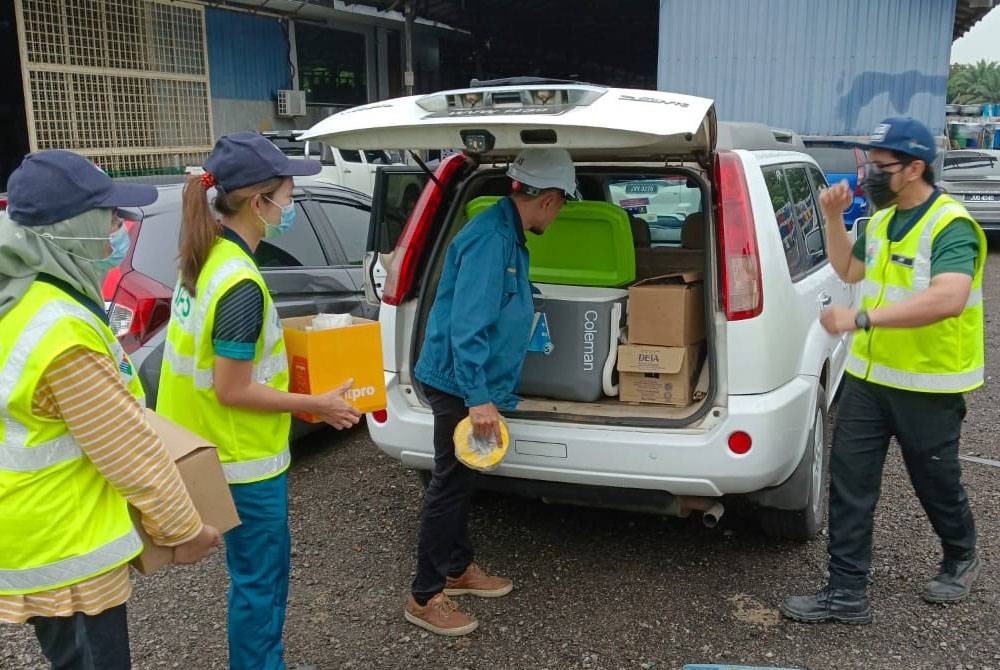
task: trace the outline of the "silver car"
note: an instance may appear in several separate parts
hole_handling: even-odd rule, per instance
[[[951,195],[963,203],[970,213],[988,234],[994,235],[1000,233],[1000,151],[983,149],[951,150],[945,155],[939,185]]]

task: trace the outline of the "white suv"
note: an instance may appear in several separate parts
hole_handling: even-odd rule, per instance
[[[385,170],[376,189],[368,256],[369,294],[378,293],[389,408],[367,417],[371,438],[384,452],[411,467],[427,471],[433,467],[432,415],[413,372],[447,245],[467,219],[467,204],[481,195],[504,195],[511,182],[503,177],[508,163],[523,147],[562,147],[573,155],[583,198],[623,204],[621,184],[663,184],[692,191],[662,198],[660,211],[674,201],[685,224],[678,241],[636,234],[636,255],[652,256],[667,269],[674,261],[703,268],[707,354],[702,399],[686,407],[622,403],[612,395],[590,403],[528,396],[507,416],[512,445],[502,465],[483,479],[483,485],[555,501],[678,514],[694,509],[719,514],[724,496],[750,502],[768,535],[802,539],[816,535],[823,520],[827,409],[842,378],[848,339],[827,335],[817,318],[826,305],[853,303],[853,290],[838,279],[826,258],[825,235],[816,196],[826,184],[822,171],[808,154],[781,150],[766,128],[749,149],[718,149],[717,137],[736,138],[754,125],[719,127],[711,100],[663,92],[606,88],[592,85],[521,82],[383,101],[331,116],[303,134],[353,148],[388,146],[428,149],[465,146],[465,153],[444,158],[431,179],[412,168]],[[387,230],[385,194],[401,190],[394,180],[420,180],[425,186],[400,235]],[[630,224],[654,224],[634,212]],[[639,194],[659,187],[633,186],[627,190]],[[655,219],[670,219],[671,212],[655,211]]]

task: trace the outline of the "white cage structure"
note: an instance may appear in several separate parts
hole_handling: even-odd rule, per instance
[[[200,164],[212,147],[212,120],[204,10],[201,5],[153,0],[15,0],[30,145],[32,151],[60,147],[85,155],[114,176],[183,172],[185,165]]]

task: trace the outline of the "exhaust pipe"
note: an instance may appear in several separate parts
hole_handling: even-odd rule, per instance
[[[676,496],[675,505],[671,506],[671,511],[676,510],[676,515],[685,519],[693,511],[702,511],[702,523],[708,528],[715,528],[718,524],[725,511],[722,503],[716,498],[696,496]]]

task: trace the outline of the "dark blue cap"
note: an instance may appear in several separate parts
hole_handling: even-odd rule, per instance
[[[104,208],[138,207],[148,205],[157,200],[157,189],[150,185],[115,182],[104,172],[87,159],[70,151],[60,150],[44,150],[27,155],[19,166],[11,175],[8,182],[8,202],[7,211],[11,219],[22,226],[36,226],[49,225],[72,218],[90,210]]]
[[[856,144],[861,147],[882,149],[902,153],[931,164],[936,156],[936,146],[934,138],[929,129],[922,123],[911,117],[891,117],[884,120],[875,128],[867,142]]]
[[[289,158],[268,139],[256,132],[238,132],[221,137],[217,142],[212,152],[204,164],[204,169],[214,177],[215,183],[224,191],[231,191],[279,177],[309,176],[317,174],[321,169],[321,164],[316,161]]]

